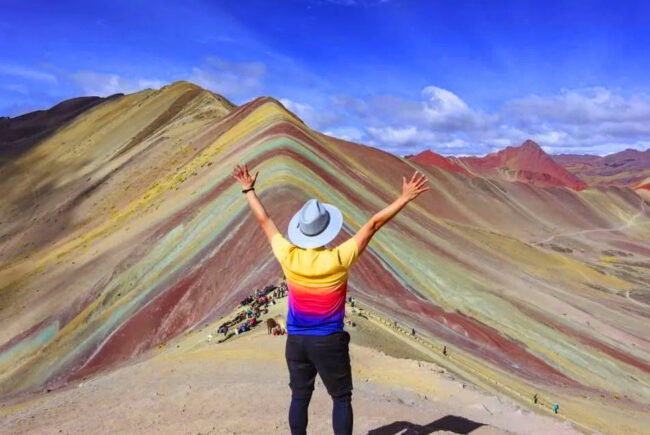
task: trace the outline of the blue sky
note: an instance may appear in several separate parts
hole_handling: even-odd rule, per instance
[[[549,1],[482,1],[347,0],[129,1],[0,1],[0,115],[11,116],[51,106],[63,99],[81,95],[106,95],[160,86],[178,79],[190,80],[240,103],[260,95],[274,95],[316,129],[344,138],[377,146],[400,155],[429,148],[444,154],[483,154],[533,138],[548,151],[604,154],[628,148],[647,149],[650,143],[650,8],[645,2]]]

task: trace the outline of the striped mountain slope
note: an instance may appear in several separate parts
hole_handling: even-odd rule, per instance
[[[257,189],[279,228],[285,229],[292,214],[310,196],[338,205],[346,223],[337,241],[345,240],[375,212],[396,196],[403,177],[419,167],[430,177],[432,187],[378,234],[350,275],[349,290],[366,303],[434,338],[474,364],[477,371],[525,391],[544,391],[562,400],[563,408],[599,427],[627,420],[631,429],[644,422],[643,406],[650,400],[650,343],[647,332],[650,279],[650,222],[644,201],[632,189],[621,187],[586,188],[544,187],[464,175],[434,167],[423,167],[377,149],[333,138],[312,130],[273,98],[263,97],[239,106],[194,85],[180,81],[156,91],[149,90],[105,101],[86,111],[5,166],[0,183],[5,196],[0,213],[0,389],[6,396],[56,386],[121,364],[197,325],[230,311],[251,290],[276,280],[281,272],[239,189],[229,176],[234,164],[246,162],[260,172]],[[612,394],[626,395],[624,410]]]

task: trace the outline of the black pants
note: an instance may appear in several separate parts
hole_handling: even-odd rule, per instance
[[[292,434],[306,434],[308,407],[314,387],[315,375],[319,374],[333,401],[332,423],[335,435],[352,434],[353,418],[351,403],[352,382],[349,349],[350,336],[347,331],[343,331],[324,336],[291,334],[287,336],[285,354],[290,376],[290,386],[292,393],[292,399],[289,414],[289,422]]]

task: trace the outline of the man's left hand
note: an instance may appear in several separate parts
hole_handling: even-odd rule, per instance
[[[237,165],[234,170],[232,175],[241,185],[243,189],[247,189],[253,187],[257,178],[259,171],[256,172],[254,176],[250,176],[247,164],[242,167],[241,165]]]

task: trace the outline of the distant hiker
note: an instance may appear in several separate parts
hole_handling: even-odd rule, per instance
[[[553,406],[553,410],[555,414],[558,414],[559,408],[559,404],[557,403],[556,402]]]
[[[394,202],[374,215],[355,235],[336,247],[330,248],[326,247],[337,235],[342,227],[342,214],[335,206],[323,203],[316,199],[309,199],[290,220],[288,230],[289,243],[280,233],[255,193],[254,187],[259,171],[251,177],[247,165],[234,168],[233,176],[241,185],[254,215],[261,226],[286,277],[286,288],[289,292],[287,327],[288,334],[285,351],[292,395],[289,413],[289,424],[292,434],[305,434],[308,421],[308,409],[317,372],[333,400],[333,428],[335,434],[352,434],[353,414],[351,403],[352,381],[349,351],[350,334],[344,330],[345,300],[347,289],[348,272],[377,231],[407,204],[428,189],[426,177],[415,172],[409,181],[402,177],[402,193]]]
[[[446,356],[447,356],[447,348],[446,344],[443,348],[443,355]]]
[[[268,328],[268,334],[271,334],[273,329],[274,328],[278,325],[277,324],[275,320],[271,318],[270,318],[266,320],[267,330]]]
[[[396,330],[397,328],[397,322],[398,321],[394,320],[393,326]]]
[[[415,336],[415,332],[414,328],[412,328],[411,333],[412,336]]]
[[[538,402],[538,395],[536,392],[533,397],[533,400],[536,405]]]

